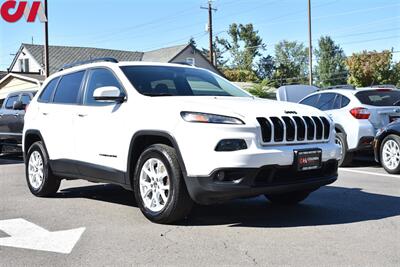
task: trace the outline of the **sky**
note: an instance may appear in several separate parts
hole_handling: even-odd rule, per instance
[[[205,30],[208,17],[207,11],[199,8],[207,5],[207,0],[84,0],[49,0],[49,35],[50,45],[82,46],[137,51],[147,51],[163,47],[187,43],[192,36],[200,48],[208,46],[208,35]],[[394,49],[394,60],[400,60],[400,36],[400,0],[312,0],[312,23],[313,47],[317,45],[319,36],[329,35],[342,47],[347,55],[364,50],[373,50]],[[231,23],[253,24],[267,46],[266,54],[273,54],[275,44],[282,40],[296,40],[307,44],[308,34],[307,0],[215,0],[212,5],[218,10],[213,13],[214,34],[220,37],[226,37],[228,28]],[[15,23],[8,23],[0,19],[0,70],[6,70],[22,43],[43,44],[44,36],[43,24],[38,21],[28,24],[24,18]],[[0,0],[1,4],[6,0]]]

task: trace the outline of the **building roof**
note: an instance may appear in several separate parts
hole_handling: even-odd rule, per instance
[[[8,72],[2,71],[0,71],[0,80],[8,74]]]
[[[0,79],[0,85],[5,81],[9,79],[10,78],[15,78],[38,84],[42,84],[45,79],[45,76],[35,73],[20,73],[10,72],[12,73],[8,73]]]
[[[112,57],[120,61],[141,61],[143,54],[142,52],[137,52],[107,49],[84,47],[54,46],[49,46],[50,69],[50,73],[53,73],[57,71],[63,66],[74,62],[87,60],[93,58],[108,57]],[[22,44],[21,48],[24,47],[28,50],[38,63],[42,66],[44,65],[44,49],[43,45]]]
[[[188,44],[183,44],[185,45],[180,45],[169,47],[159,49],[146,52],[143,53],[142,61],[157,62],[164,62],[166,63],[171,61],[172,60],[187,47],[188,47]]]

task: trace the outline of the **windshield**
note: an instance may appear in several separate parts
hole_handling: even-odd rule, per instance
[[[359,99],[359,100],[362,104],[376,106],[396,106],[400,105],[400,90],[389,90],[383,89],[381,90],[380,90],[361,91],[354,95]]]
[[[250,97],[250,95],[226,81],[222,78],[207,71],[199,69],[167,66],[123,66],[121,69],[139,93],[149,96],[225,96],[246,97]]]

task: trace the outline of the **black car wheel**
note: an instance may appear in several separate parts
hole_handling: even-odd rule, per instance
[[[134,178],[134,192],[136,200],[143,214],[150,220],[157,223],[162,223],[166,224],[175,222],[185,218],[192,208],[193,202],[188,193],[183,177],[175,149],[169,146],[161,144],[157,144],[149,147],[142,153],[137,163]]]
[[[396,135],[388,135],[382,142],[380,149],[380,160],[382,165],[387,172],[393,174],[399,174],[400,172],[400,137]]]
[[[25,166],[27,183],[30,190],[35,196],[44,197],[50,196],[55,194],[58,190],[61,182],[58,178],[54,176],[50,168],[49,163],[49,159],[45,149],[42,142],[39,141],[34,143],[29,149],[27,155]]]
[[[338,132],[340,133],[336,133],[335,141],[341,148],[341,157],[338,163],[339,166],[343,167],[348,166],[352,163],[353,159],[353,153],[348,151],[348,147],[345,134]]]

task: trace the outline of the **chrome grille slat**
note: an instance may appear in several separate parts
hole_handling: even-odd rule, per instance
[[[322,116],[283,116],[281,117],[274,116],[270,117],[258,117],[257,120],[260,125],[262,140],[261,140],[263,144],[297,144],[319,142],[325,142],[329,141],[331,126],[329,120]]]

